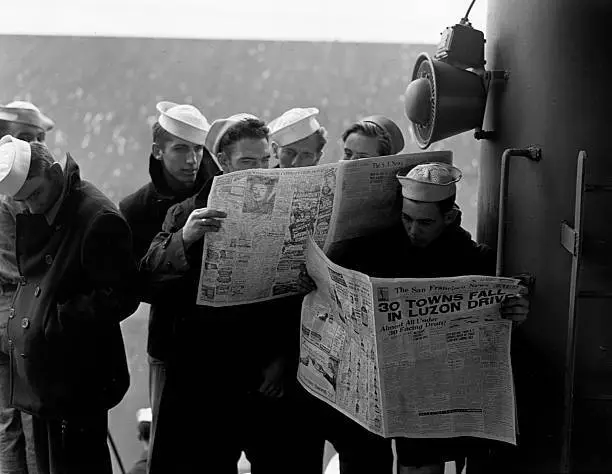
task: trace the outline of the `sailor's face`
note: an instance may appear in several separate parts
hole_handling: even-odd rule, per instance
[[[344,160],[354,160],[371,157],[379,156],[379,145],[377,137],[371,137],[358,133],[351,133],[344,143]]]
[[[10,123],[9,130],[10,135],[21,140],[25,141],[29,143],[39,143],[44,144],[45,142],[46,135],[45,131],[39,128],[32,125],[13,122],[8,122]]]
[[[14,197],[15,201],[22,202],[32,214],[42,214],[48,211],[55,203],[62,191],[63,183],[63,172],[59,163],[55,163],[43,171],[41,175],[30,177]]]
[[[274,145],[274,150],[279,162],[280,168],[291,168],[312,166],[317,165],[322,156],[322,152],[319,148],[320,140],[318,133],[314,133],[305,138],[282,147]]]
[[[408,199],[403,199],[402,214],[402,223],[408,237],[412,245],[421,248],[427,247],[441,235],[447,226],[447,220],[436,203],[424,202],[419,202]]]
[[[169,141],[163,147],[154,148],[154,153],[155,157],[161,160],[167,172],[178,181],[185,184],[193,184],[196,179],[197,171],[203,156],[203,146],[175,137]]]
[[[225,173],[248,169],[255,169],[268,168],[270,157],[269,144],[266,139],[257,139],[245,138],[233,144],[217,156]]]

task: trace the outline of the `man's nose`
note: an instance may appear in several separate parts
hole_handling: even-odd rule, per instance
[[[296,154],[292,159],[291,163],[291,167],[298,167],[300,162],[302,161],[303,156],[300,154]]]
[[[190,150],[187,154],[186,159],[187,163],[197,163],[196,154],[194,150]]]

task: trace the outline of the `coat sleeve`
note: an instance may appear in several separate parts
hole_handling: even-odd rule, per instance
[[[16,226],[16,203],[9,198],[0,195],[0,283],[13,283],[19,280],[18,266],[16,256],[15,242]]]
[[[136,279],[136,268],[132,244],[130,228],[127,223],[119,214],[111,212],[102,212],[93,219],[85,233],[81,249],[81,258],[82,266],[93,287],[92,304],[95,315],[105,318],[112,318],[120,321],[132,314],[138,306],[140,300],[135,294],[133,283]]]
[[[190,201],[173,206],[169,209],[161,231],[153,239],[145,255],[140,262],[140,272],[146,274],[149,284],[154,288],[169,282],[177,281],[185,276],[192,266],[184,245],[182,234],[182,229],[190,213],[189,205]]]

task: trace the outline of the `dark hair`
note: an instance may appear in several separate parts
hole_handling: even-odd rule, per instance
[[[378,152],[379,156],[386,156],[391,154],[392,144],[390,135],[381,127],[371,122],[365,122],[359,121],[350,126],[341,136],[344,143],[351,134],[356,133],[369,137],[376,138],[378,141]]]
[[[144,441],[149,442],[150,438],[151,423],[148,421],[142,421],[138,423],[138,438],[140,441]]]
[[[29,143],[31,150],[31,161],[27,177],[26,179],[30,179],[34,177],[42,176],[50,166],[54,164],[55,160],[46,145],[36,142]]]
[[[318,139],[317,151],[319,154],[327,143],[327,132],[325,128],[324,127],[320,127],[315,133],[317,135]]]
[[[223,135],[219,142],[217,151],[221,152],[235,143],[243,139],[269,139],[269,130],[263,121],[253,118],[246,118],[229,127],[227,131]]]
[[[163,149],[169,141],[173,140],[175,137],[170,133],[166,130],[156,121],[153,125],[152,128],[153,142]]]
[[[0,138],[1,138],[6,135],[10,134],[11,130],[10,122],[11,124],[11,122],[3,120],[0,119]]]

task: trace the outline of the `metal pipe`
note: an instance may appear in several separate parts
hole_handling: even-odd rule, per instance
[[[502,155],[501,162],[501,176],[500,181],[499,204],[498,230],[497,235],[497,249],[496,272],[496,276],[502,276],[504,260],[505,232],[506,208],[507,194],[509,178],[509,157],[524,157],[534,161],[541,161],[541,148],[533,146],[525,148],[510,148],[505,150]]]

